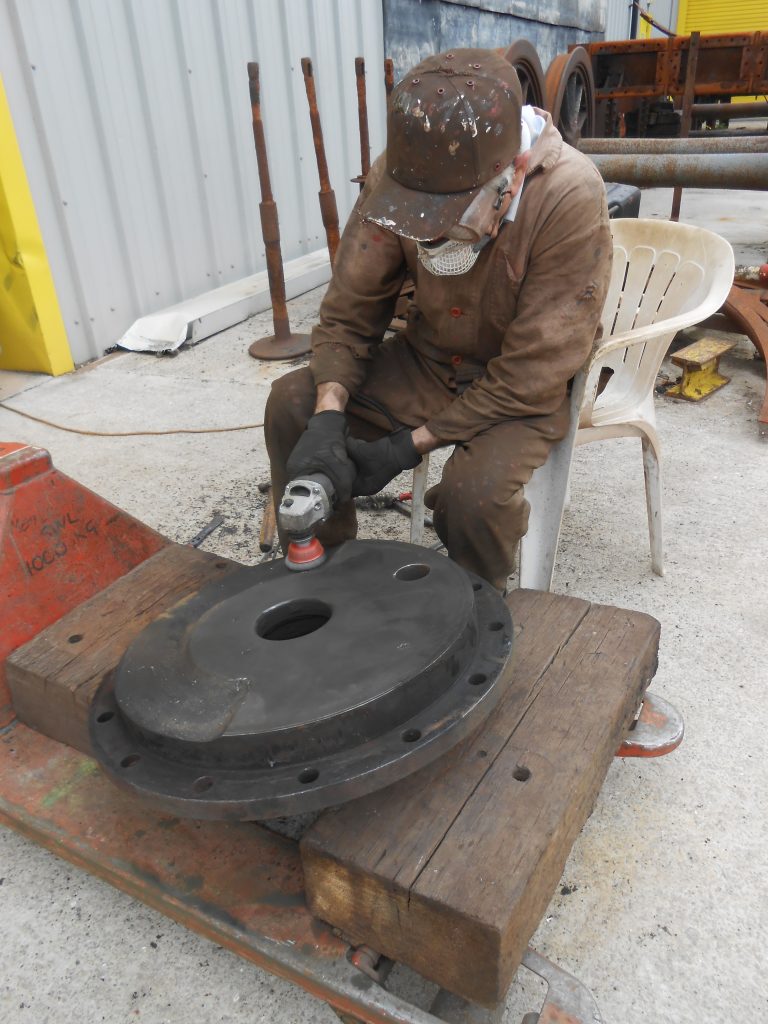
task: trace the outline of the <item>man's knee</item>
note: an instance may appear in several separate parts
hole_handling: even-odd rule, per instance
[[[528,523],[529,505],[525,499],[523,485],[517,486],[506,480],[495,478],[490,474],[481,472],[463,474],[446,472],[438,487],[437,499],[435,503],[435,523],[439,530],[442,524],[450,524],[453,532],[459,529],[463,533],[499,526],[520,537],[526,532]]]
[[[270,438],[287,430],[294,433],[303,430],[314,409],[316,389],[309,368],[305,367],[284,375],[273,382],[267,401],[265,411],[265,433],[268,444]]]

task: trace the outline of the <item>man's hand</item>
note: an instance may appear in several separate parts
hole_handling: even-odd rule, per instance
[[[373,442],[366,442],[352,438],[347,438],[347,448],[357,468],[357,474],[352,486],[352,496],[375,494],[403,470],[415,468],[421,461],[421,456],[416,450],[411,429],[403,428]]]
[[[347,450],[347,426],[345,413],[334,410],[326,410],[315,414],[308,422],[307,427],[288,458],[286,467],[289,479],[304,477],[314,473],[324,473],[333,485],[335,493],[334,505],[350,500],[352,488],[357,472],[356,467]]]

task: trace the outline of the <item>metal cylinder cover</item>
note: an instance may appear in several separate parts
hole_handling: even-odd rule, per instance
[[[128,649],[114,673],[102,685],[91,708],[90,729],[95,756],[113,779],[172,813],[197,818],[246,820],[294,814],[340,803],[389,784],[427,764],[472,731],[498,701],[500,675],[511,654],[512,628],[507,604],[489,584],[432,550],[392,541],[350,541],[330,551],[326,562],[315,570],[296,574],[278,560],[240,570],[188,597],[145,628]]]

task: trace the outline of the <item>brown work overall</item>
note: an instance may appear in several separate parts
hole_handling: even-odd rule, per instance
[[[314,410],[316,385],[334,380],[349,390],[348,422],[352,435],[371,440],[401,424],[413,428],[424,424],[447,445],[455,445],[438,486],[428,496],[437,532],[453,560],[502,589],[513,566],[518,542],[527,529],[528,507],[521,489],[568,428],[568,382],[585,361],[596,336],[610,273],[612,246],[603,184],[590,160],[564,144],[547,114],[547,125],[532,150],[522,199],[514,221],[505,223],[468,273],[452,277],[434,277],[418,263],[415,244],[362,220],[353,209],[337,254],[333,276],[312,335],[313,356],[310,367],[289,374],[275,382],[267,405],[265,432],[275,497],[278,501],[286,482],[285,462]],[[416,282],[416,295],[403,333],[383,341],[407,270]],[[351,502],[324,526],[319,538],[329,545],[353,537],[357,526]],[[369,182],[385,171],[380,159],[370,171]]]

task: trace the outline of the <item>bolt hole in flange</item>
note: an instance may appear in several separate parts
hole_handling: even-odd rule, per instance
[[[297,780],[304,785],[309,784],[317,780],[319,776],[319,770],[312,768],[305,768],[300,773]]]
[[[402,740],[407,743],[412,743],[418,741],[421,737],[421,730],[414,728],[406,729],[402,734]]]
[[[207,776],[203,776],[195,780],[192,786],[193,791],[197,793],[203,793],[208,791],[213,785],[213,779]]]
[[[114,717],[114,712],[110,711],[99,714],[97,718],[97,722],[101,723],[105,723],[111,721]]]
[[[129,768],[135,766],[141,759],[141,755],[133,753],[123,758],[120,762],[121,767],[125,768]]]
[[[503,629],[504,625],[503,622],[495,621],[488,624],[489,631],[495,632],[499,631]]]
[[[283,603],[267,610],[259,618],[256,624],[256,634],[265,640],[276,641],[292,640],[314,633],[329,621],[332,615],[332,608],[324,602],[308,599],[299,599]]]
[[[470,685],[476,686],[480,686],[488,682],[488,676],[482,673],[478,673],[471,676],[469,680]]]
[[[529,780],[531,776],[531,772],[526,766],[517,765],[513,772],[513,778],[518,781],[525,782]]]
[[[400,567],[394,574],[395,578],[401,581],[409,582],[418,580],[427,576],[430,572],[430,568],[427,564],[415,563]]]

